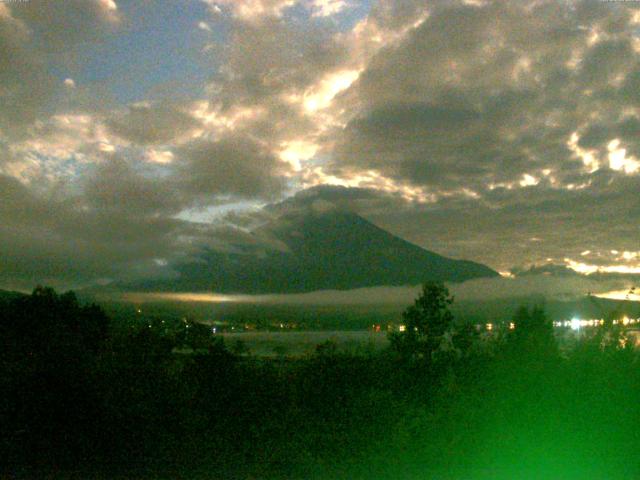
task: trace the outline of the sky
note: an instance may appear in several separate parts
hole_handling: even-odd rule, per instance
[[[640,2],[607,1],[225,0],[0,0],[0,288],[30,288],[37,283],[72,287],[153,275],[208,245],[263,241],[250,229],[274,210],[267,206],[311,198],[355,211],[382,228],[441,255],[481,262],[501,272],[554,271],[563,267],[582,274],[638,275],[640,264]]]

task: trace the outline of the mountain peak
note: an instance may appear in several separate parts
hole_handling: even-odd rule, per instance
[[[196,261],[181,264],[174,268],[179,272],[179,279],[145,282],[136,286],[146,290],[196,291],[214,291],[228,293],[295,293],[329,289],[348,289],[387,285],[415,285],[427,281],[459,282],[480,277],[495,277],[500,275],[488,267],[471,261],[450,259],[410,243],[386,231],[353,212],[324,205],[319,208],[313,203],[304,208],[287,210],[274,220],[260,227],[261,236],[268,236],[272,243],[287,246],[281,249],[261,249],[259,255],[254,252],[223,252],[204,249]]]

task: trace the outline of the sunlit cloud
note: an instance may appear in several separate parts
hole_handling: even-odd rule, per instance
[[[14,142],[10,148],[15,157],[19,159],[34,154],[51,162],[64,161],[72,157],[81,162],[90,162],[96,160],[94,154],[98,152],[107,152],[114,151],[117,145],[122,143],[109,134],[105,126],[93,116],[85,114],[62,114],[51,117],[48,121],[38,121],[34,127],[31,137],[21,142]]]
[[[322,17],[326,17],[338,14],[343,10],[349,6],[346,0],[313,0],[312,6],[313,10],[313,16]]]
[[[519,183],[522,187],[530,186],[534,186],[538,184],[540,180],[529,174],[523,174],[523,176]]]
[[[303,98],[304,106],[307,111],[312,113],[329,107],[333,99],[341,92],[349,88],[354,81],[359,77],[360,72],[357,70],[346,70],[330,74],[321,80],[318,85],[314,86],[305,93]]]
[[[107,10],[112,11],[116,11],[118,8],[116,2],[113,0],[99,0],[100,4]]]
[[[579,146],[580,137],[577,132],[573,132],[567,144],[568,148],[579,158],[581,159],[583,163],[590,173],[597,171],[600,167],[600,163],[596,156],[596,152],[592,150],[584,149]]]
[[[233,131],[240,127],[248,122],[254,121],[265,115],[267,112],[265,108],[258,106],[238,106],[222,113],[219,107],[205,100],[195,103],[191,113],[194,117],[202,122],[204,126],[211,130],[224,130]],[[196,136],[202,135],[202,131],[197,131]]]
[[[610,168],[617,171],[623,171],[628,174],[636,173],[640,168],[640,162],[634,157],[627,156],[627,149],[620,147],[621,143],[619,139],[615,139],[607,144],[609,164]]]
[[[303,168],[301,163],[314,157],[319,149],[319,145],[302,140],[293,140],[282,144],[282,149],[279,154],[281,159],[291,164],[295,171],[299,171]]]
[[[599,265],[589,264],[582,262],[578,262],[568,258],[563,259],[569,268],[570,268],[578,273],[589,275],[596,273],[607,273],[630,274],[640,274],[640,264],[632,265]]]
[[[354,173],[348,176],[340,177],[325,173],[322,167],[314,167],[310,171],[306,172],[304,184],[304,188],[309,188],[319,185],[333,185],[346,187],[371,188],[385,192],[392,193],[396,193],[409,202],[428,203],[435,202],[438,198],[436,194],[431,193],[420,187],[398,183],[374,170]]]
[[[277,17],[281,16],[286,9],[296,4],[298,0],[201,0],[208,5],[212,13],[217,14],[223,13],[221,7],[229,8],[235,16],[243,20],[252,21],[264,16],[272,16]]]
[[[100,5],[106,14],[107,21],[112,23],[116,23],[120,22],[121,18],[119,12],[117,3],[113,0],[98,0],[99,5]]]
[[[174,154],[169,150],[158,150],[151,148],[146,150],[145,155],[145,159],[149,162],[163,165],[172,163],[174,159]]]
[[[640,252],[624,251],[621,255],[622,259],[629,261],[636,260],[640,259]]]
[[[600,293],[595,294],[593,295],[600,298],[616,300],[640,301],[640,294],[630,289],[626,289],[622,290],[618,290]]]

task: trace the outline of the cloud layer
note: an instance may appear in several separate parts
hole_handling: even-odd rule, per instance
[[[32,1],[0,3],[0,283],[0,287],[28,288],[38,281],[73,287],[110,279],[162,274],[173,261],[194,254],[202,245],[225,249],[242,242],[269,242],[250,229],[287,206],[320,200],[356,211],[389,231],[440,254],[478,261],[505,272],[516,266],[563,265],[582,273],[635,274],[640,272],[636,225],[640,219],[640,8],[634,2],[559,1],[267,0],[193,0],[189,9],[158,1],[152,12],[118,0]]]

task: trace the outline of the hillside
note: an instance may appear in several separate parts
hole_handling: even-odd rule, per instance
[[[262,232],[286,248],[269,248],[258,250],[237,249],[232,253],[203,248],[195,260],[172,266],[180,275],[170,280],[150,280],[127,285],[127,289],[165,291],[212,291],[224,293],[294,293],[330,289],[340,290],[383,285],[415,285],[429,280],[436,281],[458,282],[481,277],[495,277],[499,274],[486,266],[471,261],[450,259],[410,243],[378,227],[354,213],[333,210],[324,212],[305,211],[282,216],[275,221],[260,228]]]

